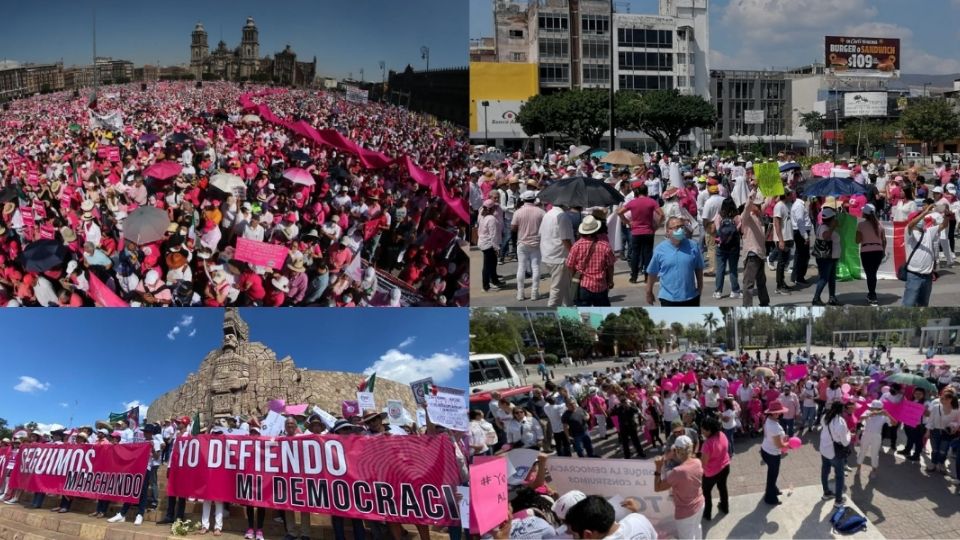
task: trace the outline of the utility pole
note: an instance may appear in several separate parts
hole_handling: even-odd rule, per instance
[[[610,0],[610,11],[608,31],[609,31],[610,60],[609,103],[609,121],[610,151],[615,151],[615,142],[616,138],[615,133],[614,114],[615,92],[614,80],[615,74],[615,53],[614,26],[614,5],[613,0]]]
[[[429,71],[429,57],[430,51],[429,47],[425,46],[421,46],[420,50],[421,54],[421,58],[425,60],[426,66],[426,71]]]
[[[544,360],[543,351],[541,347],[534,327],[532,322],[533,320],[529,313],[529,309],[525,308],[526,313],[528,322],[530,326],[531,330],[533,336],[540,360],[542,361]]]

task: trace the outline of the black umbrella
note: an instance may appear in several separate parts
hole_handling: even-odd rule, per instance
[[[786,172],[790,170],[797,169],[801,169],[801,165],[795,162],[789,162],[782,165],[778,168],[780,172]]]
[[[1,191],[0,192],[0,203],[4,203],[16,200],[18,195],[17,190],[14,186],[8,186]]]
[[[308,154],[300,150],[296,150],[298,151],[291,152],[288,156],[291,161],[309,162],[311,160]]]
[[[190,136],[184,133],[176,133],[172,135],[166,140],[175,144],[181,144],[191,140]]]
[[[538,198],[542,201],[557,205],[580,207],[610,206],[621,202],[625,199],[618,191],[608,184],[602,181],[585,177],[580,176],[560,180],[544,189],[538,193]]]
[[[32,243],[26,247],[20,257],[20,261],[25,270],[33,272],[43,272],[63,263],[69,253],[66,248],[60,241],[52,240],[40,240]]]

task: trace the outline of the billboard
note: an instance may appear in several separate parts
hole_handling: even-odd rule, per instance
[[[900,77],[900,40],[891,38],[846,37],[841,36],[825,36],[825,63],[830,72],[838,76],[855,77],[881,77],[885,78]]]
[[[475,139],[482,139],[488,136],[492,139],[499,138],[522,138],[526,137],[516,120],[521,104],[539,92],[538,69],[536,64],[499,63],[489,62],[471,62],[470,67],[470,138]],[[484,102],[488,103],[487,107],[482,106]]]
[[[764,110],[744,110],[744,124],[763,124],[765,120]]]
[[[844,92],[844,116],[849,117],[882,117],[887,116],[887,92]]]
[[[345,85],[344,88],[346,93],[346,97],[347,101],[358,103],[366,103],[368,100],[368,90],[357,88],[359,87]]]

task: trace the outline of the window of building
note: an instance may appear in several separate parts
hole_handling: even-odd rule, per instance
[[[618,30],[618,41],[620,46],[627,47],[668,48],[672,48],[673,38],[672,32],[668,30],[622,28]]]
[[[511,55],[511,60],[514,62],[524,62],[525,60],[525,53],[517,52],[513,52]]]
[[[624,90],[645,91],[650,90],[669,89],[673,89],[673,76],[641,75],[619,75],[619,81],[620,89]]]
[[[565,58],[569,57],[569,41],[564,39],[558,39],[542,38],[538,40],[539,44],[540,57]]]
[[[610,49],[609,48],[609,43],[602,41],[584,40],[582,47],[583,51],[582,54],[583,58],[594,59],[605,59],[609,58]]]
[[[686,87],[687,85],[687,78],[684,76],[678,76],[678,80],[677,85],[679,87]]]
[[[524,35],[524,31],[522,30],[509,30],[509,37],[512,39],[523,39]]]
[[[682,65],[686,64],[686,54],[684,53],[677,53],[677,63],[678,65]]]
[[[583,64],[583,83],[598,83],[607,84],[610,80],[610,71],[608,65],[594,64]]]
[[[568,20],[567,15],[563,14],[549,15],[540,14],[538,18],[539,28],[545,31],[552,31],[559,32],[568,30]]]
[[[609,17],[604,15],[581,15],[582,30],[584,34],[607,34],[609,31]]]
[[[543,83],[565,83],[569,82],[569,64],[558,64],[540,63],[539,70],[540,81]]]
[[[672,65],[673,55],[668,53],[628,52],[620,52],[618,55],[620,69],[629,70],[654,71],[672,71],[673,67]]]

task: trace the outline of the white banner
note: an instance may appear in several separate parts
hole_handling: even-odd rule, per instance
[[[844,95],[844,117],[883,117],[887,115],[887,92],[846,92]]]
[[[345,86],[346,97],[347,101],[358,103],[366,103],[368,100],[368,90],[364,90],[357,87],[351,86]]]
[[[361,415],[365,412],[376,412],[376,406],[373,392],[357,392],[357,400],[359,405],[361,409]]]
[[[486,138],[528,138],[517,119],[520,109],[524,102],[519,100],[479,100],[475,102],[477,123],[476,131],[471,134],[471,138],[477,139]],[[482,106],[484,102],[488,103],[487,107]]]
[[[108,129],[115,131],[120,131],[123,127],[123,117],[121,111],[118,110],[103,114],[99,114],[91,110],[90,113],[90,125],[91,129],[95,129],[99,128]]]
[[[655,464],[653,460],[595,459],[569,457],[550,457],[547,462],[551,488],[562,494],[572,490],[578,490],[588,495],[598,495],[606,497],[634,497],[640,504],[640,512],[652,522],[660,537],[676,538],[677,534],[674,519],[674,505],[667,491],[657,493],[654,489]]]
[[[764,110],[744,110],[744,124],[763,124],[765,120],[765,114]]]

